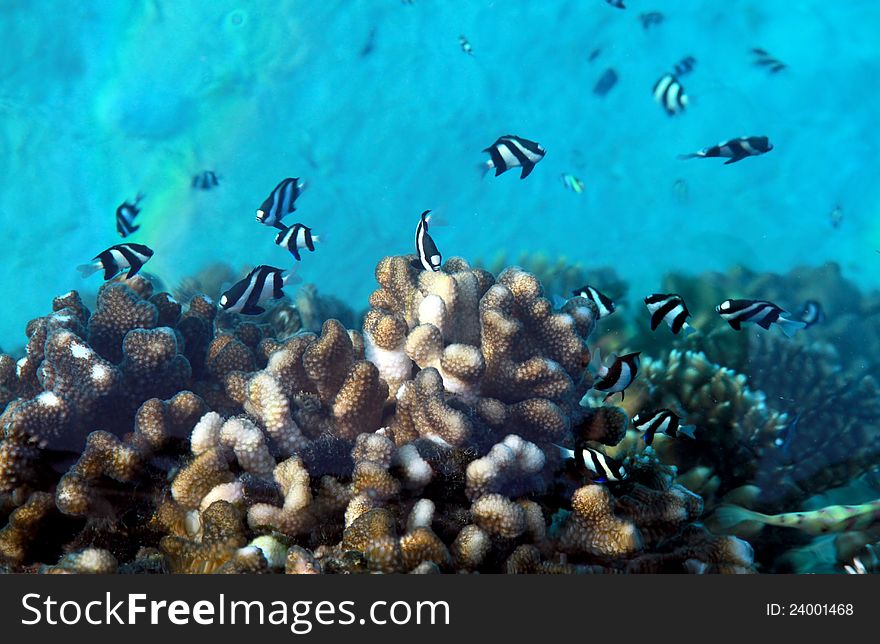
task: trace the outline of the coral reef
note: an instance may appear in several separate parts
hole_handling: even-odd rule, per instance
[[[199,285],[218,278],[209,273],[178,291],[182,304],[141,277],[105,284],[91,314],[75,292],[55,299],[50,314],[27,325],[28,353],[22,360],[0,357],[0,399],[4,431],[0,443],[0,515],[8,524],[0,532],[0,560],[10,570],[48,572],[165,572],[268,573],[460,572],[557,573],[636,572],[742,573],[755,571],[753,548],[736,536],[712,534],[698,522],[723,499],[769,515],[867,469],[874,444],[858,432],[876,413],[871,377],[852,380],[841,372],[833,352],[815,347],[797,353],[769,338],[713,344],[700,334],[706,352],[673,351],[645,359],[623,407],[584,405],[597,316],[594,304],[576,296],[556,310],[536,277],[517,267],[490,273],[452,257],[439,272],[416,271],[409,256],[385,257],[376,267],[377,286],[359,332],[352,312],[307,290],[255,319],[219,312]],[[695,440],[659,436],[648,450],[629,427],[628,416],[646,407],[678,409],[699,428]],[[591,483],[554,445],[591,444],[625,462],[628,479],[608,486]],[[747,354],[795,369],[838,393],[823,401],[801,380],[792,384],[768,371],[747,377],[717,363],[723,358],[738,366]],[[819,443],[828,458],[810,476],[796,466],[819,440],[820,428],[838,422],[848,441]],[[780,459],[779,441],[807,398],[814,404]],[[863,410],[841,422],[835,404]],[[777,396],[789,396],[797,405],[776,404]],[[859,525],[865,545],[873,528]]]
[[[406,256],[384,258],[375,269],[378,283],[360,333],[333,318],[322,322],[319,333],[304,330],[323,314],[315,307],[296,332],[267,320],[220,316],[208,296],[193,292],[183,306],[166,293],[154,293],[146,278],[112,282],[102,288],[92,315],[73,292],[54,301],[53,313],[28,325],[29,354],[16,365],[7,357],[0,360],[0,382],[5,402],[0,468],[6,527],[0,531],[0,560],[10,569],[52,573],[133,572],[289,573],[434,572],[750,572],[751,551],[732,537],[714,537],[697,527],[703,508],[700,498],[675,482],[673,471],[651,454],[632,455],[633,479],[613,488],[592,484],[561,459],[555,445],[588,440],[611,447],[626,440],[627,418],[618,407],[585,408],[578,404],[593,382],[586,368],[597,312],[590,302],[576,297],[555,311],[536,277],[516,267],[494,276],[453,257],[436,273],[416,271]],[[52,526],[54,538],[35,546],[47,525]]]

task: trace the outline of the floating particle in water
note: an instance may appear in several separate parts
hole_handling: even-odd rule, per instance
[[[598,80],[593,90],[594,94],[601,96],[605,96],[616,84],[618,80],[618,75],[613,68],[608,68]]]
[[[588,61],[591,62],[595,61],[601,54],[601,48],[597,48],[592,51],[588,57]]]
[[[652,12],[646,12],[639,15],[639,21],[641,22],[643,29],[647,30],[651,27],[661,24],[664,20],[665,16],[659,12],[654,11]]]

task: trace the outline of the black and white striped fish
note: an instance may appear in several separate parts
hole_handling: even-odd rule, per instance
[[[825,313],[821,304],[815,300],[807,300],[802,307],[802,311],[799,317],[800,320],[805,323],[807,328],[825,321]]]
[[[752,51],[755,57],[754,65],[761,67],[766,67],[771,74],[777,73],[787,68],[787,65],[774,57],[765,50],[761,48],[753,48]]]
[[[661,24],[664,20],[664,16],[661,12],[653,11],[651,12],[646,12],[639,15],[639,19],[644,30],[648,30],[652,26]]]
[[[661,322],[665,321],[675,335],[683,329],[686,335],[697,331],[687,322],[687,318],[691,316],[683,299],[679,294],[653,294],[645,298],[644,301],[651,315],[651,330],[655,331]]]
[[[297,261],[301,261],[300,250],[305,248],[313,252],[315,249],[315,243],[321,242],[321,237],[317,235],[312,235],[312,229],[300,223],[297,223],[289,227],[281,227],[280,231],[275,238],[275,243],[283,248],[287,249]]]
[[[688,55],[676,64],[673,71],[673,75],[678,78],[691,72],[694,68],[697,62],[695,57]]]
[[[574,297],[583,297],[594,303],[598,310],[599,319],[603,319],[615,312],[615,305],[613,301],[593,287],[589,285],[585,285],[579,289],[575,289],[572,293]]]
[[[646,445],[650,446],[656,433],[664,433],[670,437],[675,439],[679,433],[694,439],[695,426],[689,425],[682,425],[678,415],[667,409],[663,409],[643,414],[641,412],[632,418],[633,428],[640,432],[644,432],[642,438]]]
[[[545,150],[540,144],[514,135],[507,134],[498,138],[491,146],[482,151],[490,154],[490,159],[485,162],[484,172],[494,168],[496,177],[511,168],[521,167],[521,179],[525,178],[531,173],[535,166],[545,155]]]
[[[791,319],[784,317],[785,311],[778,306],[768,301],[740,299],[729,299],[716,306],[715,310],[734,330],[740,330],[743,323],[754,323],[766,330],[770,328],[771,324],[776,323],[788,337],[794,336],[797,331],[807,327],[805,322]]]
[[[219,179],[214,171],[203,171],[193,176],[192,180],[191,187],[195,189],[205,190],[209,190],[219,185]]]
[[[578,446],[573,450],[554,444],[563,459],[572,459],[580,471],[590,476],[594,482],[602,483],[607,482],[618,482],[628,479],[628,474],[622,464],[598,450],[587,446]]]
[[[737,138],[718,143],[717,145],[705,148],[694,153],[679,155],[679,159],[716,157],[727,158],[725,165],[734,163],[749,157],[762,155],[773,149],[773,145],[769,141],[767,136],[750,136]]]
[[[81,265],[77,267],[83,278],[87,277],[100,270],[104,270],[104,280],[110,280],[122,271],[129,270],[125,279],[131,279],[153,255],[153,251],[145,245],[133,243],[124,243],[112,246],[99,254],[89,263]]]
[[[116,225],[117,231],[122,238],[129,236],[141,227],[138,225],[134,225],[134,220],[140,213],[138,205],[145,195],[139,192],[133,203],[126,201],[119,205],[116,210]]]
[[[844,216],[842,207],[839,203],[833,207],[833,208],[829,214],[829,220],[831,224],[834,229],[838,229],[842,223],[843,218]]]
[[[298,178],[284,178],[272,191],[257,211],[256,218],[259,223],[280,228],[282,227],[282,218],[295,211],[295,202],[305,187],[305,183]]]
[[[597,348],[591,361],[591,365],[600,379],[594,383],[593,389],[606,393],[605,402],[616,393],[621,393],[621,400],[625,399],[625,390],[630,386],[637,376],[640,364],[640,351],[620,356],[613,356],[613,363],[609,368],[603,365],[599,349]]]
[[[675,75],[668,73],[662,76],[655,84],[652,91],[655,99],[664,109],[669,116],[673,116],[679,113],[683,112],[688,103],[689,99],[683,87]]]
[[[222,308],[231,313],[240,313],[246,315],[259,315],[266,311],[261,305],[266,302],[284,297],[283,287],[289,284],[295,284],[301,281],[295,274],[294,270],[287,271],[272,266],[260,265],[255,268],[245,277],[222,294],[219,303]]]
[[[623,0],[605,0],[607,4],[608,4],[613,7],[621,9],[626,9],[625,5]]]
[[[415,268],[430,271],[439,271],[442,260],[441,254],[432,238],[428,233],[428,229],[430,220],[430,210],[426,210],[421,214],[419,222],[416,229],[415,240],[417,259],[413,260],[412,264]]]
[[[463,52],[469,55],[473,56],[473,52],[472,47],[469,42],[465,35],[459,35],[459,43],[461,48]]]
[[[598,80],[593,89],[593,93],[599,96],[604,96],[615,86],[618,81],[618,75],[613,68],[607,68]]]

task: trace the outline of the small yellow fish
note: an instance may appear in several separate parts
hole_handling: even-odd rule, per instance
[[[578,194],[583,193],[585,189],[585,184],[582,180],[571,174],[563,173],[561,176],[561,180],[564,186],[569,189]]]

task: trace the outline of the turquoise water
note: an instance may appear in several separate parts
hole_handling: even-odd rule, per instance
[[[330,240],[298,267],[304,279],[360,308],[365,307],[375,261],[387,254],[410,252],[417,213],[431,207],[453,224],[434,235],[445,257],[490,258],[499,253],[542,252],[592,266],[611,265],[640,292],[654,290],[659,276],[672,268],[697,273],[742,262],[757,270],[786,270],[801,263],[840,262],[846,275],[865,287],[878,286],[878,175],[876,118],[880,97],[872,86],[880,65],[874,31],[880,8],[874,1],[677,1],[674,6],[633,0],[624,12],[597,0],[561,2],[400,2],[393,0],[298,2],[84,3],[27,1],[4,3],[0,88],[0,162],[4,179],[0,208],[5,251],[0,276],[2,347],[24,344],[24,322],[44,312],[52,295],[72,289],[95,290],[95,282],[82,282],[73,268],[119,240],[113,223],[116,205],[144,191],[141,230],[128,240],[149,244],[157,252],[148,269],[171,285],[217,259],[239,268],[263,262],[283,266],[289,258],[253,220],[253,212],[280,178],[299,175],[310,182],[297,214]],[[538,141],[548,153],[526,182],[513,173],[481,179],[482,149],[507,131]],[[768,134],[776,147],[769,155],[730,166],[712,160],[681,162],[676,156],[735,136]],[[693,102],[678,117],[668,118],[650,95],[655,80],[687,54],[697,58],[695,70],[681,80]],[[751,47],[762,47],[790,66],[778,75],[752,65]],[[221,187],[208,193],[190,189],[191,175],[206,168],[221,174]],[[607,67],[616,69],[620,81],[603,99],[591,87]],[[583,195],[567,191],[558,178],[571,172],[587,184]],[[637,14],[662,9],[665,22],[645,31]],[[828,214],[839,203],[845,216],[839,228],[831,227]],[[462,33],[473,46],[473,57],[459,49]],[[686,200],[673,187],[679,178],[688,183]]]

